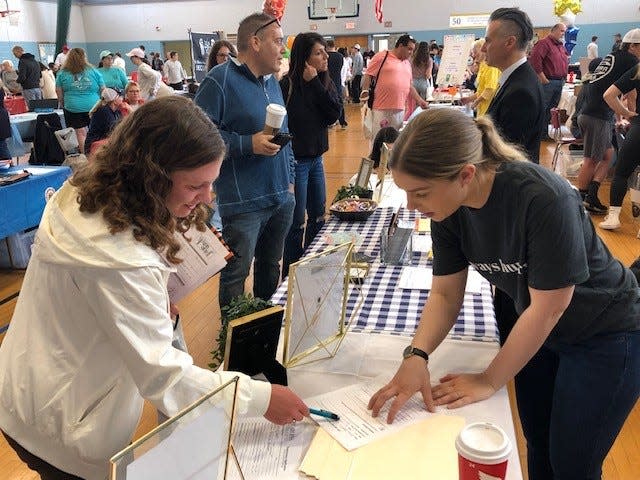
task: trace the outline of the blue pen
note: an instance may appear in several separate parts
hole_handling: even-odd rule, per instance
[[[309,408],[310,413],[316,415],[324,417],[329,419],[336,420],[340,420],[340,417],[336,414],[332,412],[326,410],[311,408]]]

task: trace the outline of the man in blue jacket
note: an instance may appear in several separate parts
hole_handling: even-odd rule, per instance
[[[291,224],[295,201],[293,192],[295,179],[294,159],[290,144],[282,148],[271,142],[272,136],[262,132],[265,122],[267,105],[273,103],[284,105],[280,87],[273,74],[279,71],[284,51],[283,34],[277,19],[262,13],[255,13],[240,21],[237,38],[238,57],[212,69],[202,83],[195,98],[196,104],[202,108],[219,128],[227,147],[227,152],[219,177],[215,182],[216,200],[223,224],[223,238],[236,255],[221,272],[219,298],[221,308],[229,304],[232,299],[244,292],[244,284],[254,258],[253,295],[267,300],[274,293],[278,285],[284,241]],[[281,130],[287,132],[286,118]]]

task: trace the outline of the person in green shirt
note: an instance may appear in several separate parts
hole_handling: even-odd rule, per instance
[[[122,94],[128,82],[125,72],[121,69],[113,66],[113,53],[107,50],[103,50],[100,54],[101,60],[101,66],[97,69],[102,75],[104,79],[105,85],[107,88],[111,88]]]

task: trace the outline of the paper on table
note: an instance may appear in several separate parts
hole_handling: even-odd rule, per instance
[[[465,424],[464,417],[441,415],[428,418],[377,441],[373,442],[354,451],[347,451],[322,429],[318,430],[300,467],[300,471],[319,480],[338,480],[345,479],[354,480],[378,478],[419,478],[445,480],[458,480],[457,453],[455,447],[456,437]]]
[[[387,378],[379,377],[368,382],[349,386],[329,393],[306,399],[306,403],[320,409],[328,410],[339,415],[340,420],[336,421],[325,419],[317,419],[318,424],[342,445],[346,450],[353,450],[392,433],[423,419],[434,415],[426,410],[423,400],[418,394],[414,395],[397,415],[392,425],[387,424],[386,419],[390,402],[381,410],[379,416],[375,418],[371,416],[371,411],[367,409],[368,401],[374,393],[387,383]]]
[[[417,252],[426,253],[430,252],[432,248],[432,241],[431,236],[427,235],[413,235],[412,242],[412,248],[413,252]]]
[[[302,422],[281,426],[273,424],[262,417],[239,417],[236,424],[233,445],[245,478],[276,478],[280,480],[298,480],[298,466],[315,433],[318,429],[315,423],[309,422]],[[229,479],[240,478],[239,474],[233,469]]]
[[[399,286],[401,289],[418,290],[430,290],[432,286],[433,272],[431,268],[423,267],[404,267],[399,280]],[[469,269],[466,283],[465,292],[472,294],[481,294],[481,287],[484,279],[479,273],[472,269]]]

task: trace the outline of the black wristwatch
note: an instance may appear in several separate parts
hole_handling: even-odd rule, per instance
[[[403,354],[403,358],[406,359],[414,355],[422,357],[425,361],[426,362],[428,362],[429,358],[428,354],[424,351],[411,345],[409,345],[404,349]]]

